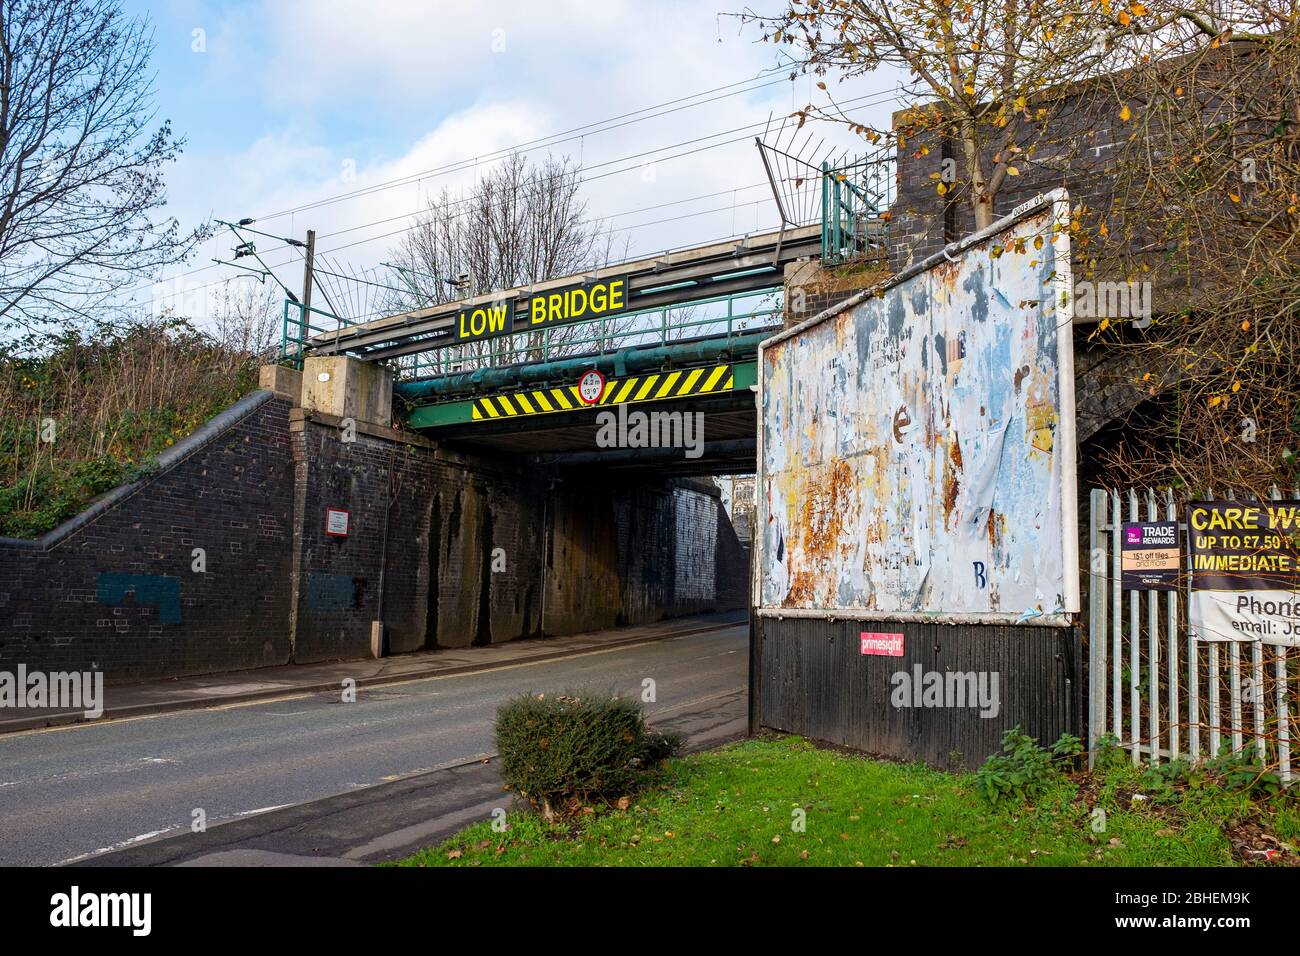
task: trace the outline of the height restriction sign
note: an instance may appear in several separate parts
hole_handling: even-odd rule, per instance
[[[578,383],[578,392],[581,399],[586,405],[592,405],[599,401],[604,393],[606,382],[603,375],[597,370],[593,369],[583,374]]]

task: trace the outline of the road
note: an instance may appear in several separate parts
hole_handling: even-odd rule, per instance
[[[575,657],[359,690],[355,702],[345,704],[340,695],[325,694],[0,736],[0,865],[45,865],[68,862],[190,828],[195,809],[203,810],[208,825],[386,782],[492,753],[492,721],[498,704],[514,695],[580,688],[641,694],[644,678],[655,680],[656,701],[645,706],[652,721],[746,687],[748,629],[743,625],[640,645],[590,652]]]

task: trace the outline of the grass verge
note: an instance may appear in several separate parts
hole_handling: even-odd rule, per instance
[[[1144,794],[1141,774],[1129,768],[1056,781],[1032,804],[993,809],[975,791],[973,774],[948,774],[919,765],[891,763],[819,748],[795,736],[776,740],[751,740],[669,762],[653,784],[625,809],[592,806],[572,820],[549,825],[532,813],[512,812],[506,832],[494,832],[490,821],[471,826],[449,841],[397,863],[402,866],[750,866],[878,866],[901,865],[940,866],[1228,866],[1240,863],[1294,863],[1300,820],[1293,796],[1258,800],[1217,788],[1158,799]],[[1097,806],[1105,812],[1104,831],[1095,833]]]

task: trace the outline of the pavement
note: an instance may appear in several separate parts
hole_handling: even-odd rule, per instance
[[[698,750],[745,734],[748,627],[733,616],[682,621],[515,647],[473,649],[425,666],[382,672],[375,661],[333,666],[325,690],[306,690],[319,684],[271,682],[261,698],[247,699],[246,675],[228,681],[224,700],[204,686],[204,709],[168,710],[0,736],[0,865],[341,865],[398,859],[502,808],[512,813],[512,797],[501,789],[494,758],[493,726],[497,705],[518,694],[569,689],[605,689],[639,696],[648,677],[656,682],[655,700],[644,704],[650,724],[680,730]],[[381,678],[381,685],[359,680],[355,701],[345,700],[337,682],[344,676]],[[202,814],[207,832],[191,833],[191,822]],[[152,707],[166,704],[155,691]]]
[[[0,707],[0,734],[108,720],[340,690],[344,680],[351,678],[357,687],[374,687],[424,678],[476,672],[516,664],[559,659],[588,652],[704,632],[748,620],[745,611],[683,617],[647,625],[584,633],[565,637],[513,641],[489,646],[416,652],[372,660],[285,665],[202,676],[105,685],[104,715],[91,719],[77,709]]]

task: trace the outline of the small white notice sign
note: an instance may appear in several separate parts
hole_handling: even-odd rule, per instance
[[[329,508],[327,512],[326,534],[331,536],[346,537],[349,533],[350,512],[346,510]]]

